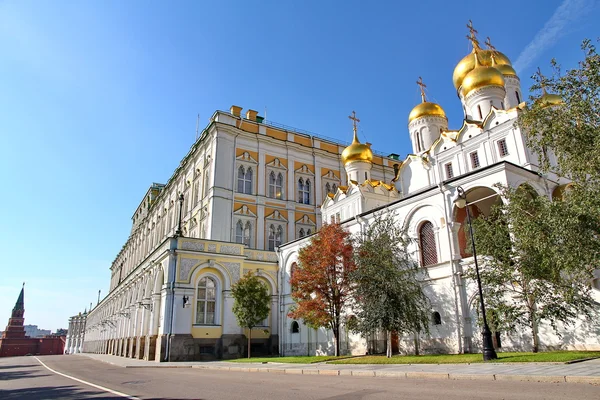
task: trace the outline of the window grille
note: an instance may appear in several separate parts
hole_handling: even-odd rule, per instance
[[[474,152],[470,153],[471,165],[472,169],[475,169],[480,167],[480,163],[477,150]]]
[[[508,151],[507,144],[505,139],[499,139],[497,143],[499,154],[502,157],[504,157],[508,155],[509,154]]]
[[[428,221],[421,225],[419,232],[419,241],[421,253],[421,265],[426,266],[436,264],[438,263],[437,257],[437,253],[435,237],[433,224]]]
[[[453,168],[452,163],[446,163],[445,166],[446,178],[449,179],[454,177]]]

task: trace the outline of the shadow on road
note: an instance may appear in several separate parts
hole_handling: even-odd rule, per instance
[[[51,374],[43,374],[38,371],[32,370],[26,370],[22,371],[6,371],[0,372],[0,381],[4,381],[11,380],[27,378],[36,378],[40,377],[51,376]]]
[[[0,390],[0,398],[4,400],[11,399],[79,399],[88,398],[112,400],[118,399],[122,400],[124,398],[117,396],[98,396],[97,392],[86,391],[74,386],[60,386],[54,387],[49,386],[45,387],[26,388],[18,389]]]

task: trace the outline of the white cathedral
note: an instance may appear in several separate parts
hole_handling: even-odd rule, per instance
[[[252,335],[257,350],[267,354],[294,355],[333,354],[333,335],[326,329],[312,329],[287,316],[293,304],[289,279],[300,252],[324,221],[336,221],[357,236],[380,210],[391,212],[414,240],[412,251],[429,276],[425,290],[432,306],[430,334],[398,338],[393,347],[401,352],[411,352],[416,342],[423,353],[468,353],[482,350],[475,283],[463,276],[474,265],[465,234],[466,209],[455,206],[458,187],[465,191],[471,216],[486,215],[494,204],[502,201],[494,185],[498,183],[515,187],[526,183],[540,195],[552,197],[563,190],[568,181],[554,174],[540,177],[537,156],[529,148],[516,121],[524,105],[520,81],[508,58],[490,45],[482,50],[471,26],[472,51],[456,65],[452,79],[465,114],[459,130],[450,130],[443,107],[427,100],[420,80],[422,100],[408,115],[408,130],[414,152],[401,161],[394,155],[374,154],[369,144],[359,143],[354,113],[354,136],[350,146],[266,121],[251,109],[242,117],[240,107],[232,106],[230,112],[217,111],[167,184],[153,184],[134,213],[132,233],[112,264],[110,293],[88,313],[83,351],[154,360],[193,360],[237,357],[244,353],[246,331],[236,325],[229,288],[247,271],[257,271],[272,295],[271,314]],[[568,329],[559,326],[559,335],[550,326],[540,326],[540,348],[600,349],[599,325],[582,319]],[[356,354],[384,351],[384,336],[361,337],[343,329],[341,353]],[[498,332],[493,341],[497,349],[528,350],[532,342],[528,332]],[[540,100],[552,107],[562,102],[558,96],[545,93]],[[600,274],[592,281],[594,298],[600,302]]]

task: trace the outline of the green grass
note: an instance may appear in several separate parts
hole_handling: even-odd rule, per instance
[[[272,356],[274,357],[263,357],[243,358],[231,360],[226,360],[228,361],[238,363],[278,363],[307,364],[316,363],[347,358],[347,356],[304,356],[282,357]]]
[[[328,362],[332,364],[453,364],[480,363],[484,362],[481,354],[460,354],[456,355],[436,355],[404,356],[398,355],[388,359],[384,356],[366,356],[333,361]],[[600,358],[600,351],[553,351],[549,352],[532,353],[530,352],[514,352],[498,353],[498,359],[493,361],[498,363],[537,362],[550,362],[561,363],[588,358]]]

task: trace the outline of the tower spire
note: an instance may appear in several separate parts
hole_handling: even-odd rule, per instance
[[[422,102],[423,103],[427,102],[426,101],[425,92],[426,85],[423,82],[422,77],[419,77],[418,81],[416,82],[419,87],[420,87],[420,91]]]
[[[24,287],[25,283],[23,283],[23,285],[17,300],[14,307],[12,311],[12,318],[22,318],[24,313]]]

